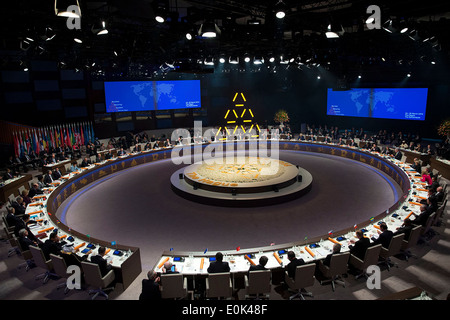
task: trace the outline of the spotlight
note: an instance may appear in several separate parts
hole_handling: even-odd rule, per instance
[[[81,16],[81,11],[78,0],[55,0],[54,6],[55,14],[56,15],[61,17],[74,18],[80,18]]]
[[[321,76],[319,75],[318,74],[317,79],[321,79]]]
[[[205,21],[200,27],[199,31],[199,35],[206,38],[214,38],[218,35],[216,34],[220,34],[220,30],[216,24],[214,22],[210,21]]]
[[[80,44],[83,42],[82,40],[78,38],[74,38],[74,41]]]
[[[219,58],[219,62],[223,64],[224,62],[225,64],[225,58],[221,57]]]
[[[52,28],[48,27],[46,27],[44,35],[40,37],[44,40],[47,41],[48,41],[52,40],[56,35],[56,33],[54,32]]]
[[[214,65],[214,60],[213,58],[209,56],[210,57],[205,58],[204,63],[204,65]]]
[[[244,58],[244,60],[246,63],[250,62],[250,57],[246,54]]]
[[[166,9],[164,5],[164,3],[158,3],[156,8],[155,11],[155,20],[159,23],[164,23],[166,18]]]
[[[358,78],[361,79],[361,75],[358,75]]]
[[[390,19],[388,20],[383,24],[382,28],[386,31],[390,33],[392,33],[394,29],[393,28],[393,21]]]
[[[188,32],[187,32],[185,36],[187,40],[192,40],[193,38],[193,37],[192,33]]]
[[[264,63],[264,58],[260,56],[255,56],[254,59],[253,63],[256,65],[260,65]]]
[[[269,62],[273,63],[275,60],[275,59],[272,55],[269,59]]]
[[[239,62],[239,57],[235,56],[230,56],[229,59],[229,63],[232,64],[238,64]]]
[[[107,31],[105,21],[102,21],[101,28],[97,33],[97,35],[101,35],[108,34],[108,29]]]
[[[275,10],[276,14],[275,14],[278,19],[282,19],[284,18],[286,14],[285,15],[286,6],[282,0],[280,0],[275,6]]]
[[[411,73],[409,73],[408,72],[407,77],[411,77]]]
[[[431,64],[435,65],[437,63],[435,61],[431,61]]]
[[[329,24],[325,33],[325,34],[328,39],[339,38],[339,34],[343,34],[344,31],[341,25],[338,29],[335,25]]]

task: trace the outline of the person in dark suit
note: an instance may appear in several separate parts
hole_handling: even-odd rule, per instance
[[[119,156],[123,156],[127,155],[126,151],[122,148],[117,152],[118,157]]]
[[[83,169],[83,167],[88,167],[91,163],[91,162],[86,156],[81,163],[80,165]]]
[[[50,260],[50,254],[52,254],[60,256],[62,253],[61,254],[62,247],[60,243],[60,239],[56,232],[52,232],[49,237],[44,243],[41,248],[46,260]]]
[[[230,268],[228,262],[223,262],[223,255],[221,252],[217,252],[215,256],[216,260],[216,261],[210,263],[210,264],[207,270],[209,274],[210,273],[214,273],[229,272],[230,270]]]
[[[147,279],[143,279],[142,282],[142,288],[141,292],[139,296],[139,300],[159,300],[161,299],[161,295],[160,286],[159,284],[160,278],[156,272],[152,270],[150,270],[147,274]]]
[[[356,242],[352,240],[350,240],[350,246],[349,244],[350,254],[351,254],[362,260],[364,258],[366,251],[370,244],[370,240],[364,236],[363,232],[361,230],[357,230],[356,232],[356,236],[358,239]]]
[[[394,158],[400,161],[401,161],[401,160],[403,156],[402,152],[398,149],[400,148],[396,148],[395,151]]]
[[[25,204],[22,197],[20,196],[18,196],[15,201],[12,202],[11,205],[15,210],[15,215],[17,216],[21,216],[25,214],[26,208]]]
[[[22,218],[18,220],[15,226],[14,231],[14,233],[18,238],[20,230],[25,229],[28,233],[28,235],[27,235],[29,239],[38,243],[41,241],[30,231],[28,225],[34,224],[33,225],[37,224],[37,222],[31,219],[30,219],[30,215],[26,214],[22,216]]]
[[[58,162],[58,158],[57,158],[55,153],[52,153],[52,156],[50,157],[49,158],[47,162],[49,163],[47,164],[56,164]]]
[[[415,218],[413,222],[414,225],[420,225],[424,227],[425,227],[427,221],[432,212],[430,207],[428,205],[424,204],[422,204],[420,208],[420,213],[421,214],[417,215],[414,213],[412,214],[416,217]]]
[[[398,228],[396,232],[394,232],[394,236],[400,234],[404,234],[404,239],[407,240],[409,239],[411,231],[414,227],[411,220],[408,218],[409,219],[405,219],[402,226]]]
[[[25,164],[31,164],[34,170],[35,169],[37,168],[36,162],[29,156],[27,152],[24,152],[24,153],[21,158],[21,161]]]
[[[374,246],[378,244],[380,244],[386,249],[388,249],[392,238],[393,236],[393,232],[389,230],[387,224],[383,222],[379,225],[380,229],[378,232],[379,235],[378,238],[372,237],[372,246]]]
[[[29,250],[29,245],[38,247],[40,245],[35,241],[31,240],[28,236],[29,234],[27,230],[25,229],[21,229],[18,233],[18,240],[22,251],[26,251]]]
[[[111,264],[110,264],[103,258],[105,254],[106,250],[106,248],[102,246],[98,248],[98,253],[96,256],[92,256],[90,259],[91,262],[99,265],[100,271],[103,278],[112,268]]]
[[[7,207],[7,214],[5,218],[9,228],[13,228],[20,222],[21,216],[16,215],[14,207]]]
[[[436,193],[437,188],[440,186],[437,180],[439,178],[435,175],[431,178],[432,182],[431,185],[427,188],[430,190],[434,193],[435,191]]]
[[[37,195],[43,194],[44,193],[39,187],[38,183],[33,183],[33,184],[29,192],[28,196],[31,198],[32,198]]]
[[[440,185],[439,187],[437,187],[435,195],[436,199],[438,203],[442,203],[444,199],[444,194],[443,189]]]
[[[420,163],[420,160],[417,158],[414,159],[414,164],[410,166],[417,172],[417,173],[422,174],[422,167]]]
[[[164,274],[177,274],[179,273],[176,268],[172,263],[173,262],[168,261],[164,263],[162,270]]]
[[[11,171],[11,169],[9,168],[7,168],[5,174],[3,176],[3,180],[5,181],[11,179],[15,177]]]
[[[54,180],[52,176],[52,172],[50,169],[45,175],[43,179],[44,184],[46,185],[50,185],[53,181]]]
[[[62,175],[59,169],[60,168],[55,168],[53,172],[52,171],[52,176],[53,180],[57,180],[61,178]]]
[[[248,272],[253,271],[263,270],[267,270],[265,266],[267,264],[268,260],[267,256],[263,256],[265,255],[261,256],[259,260],[259,264],[257,265],[251,265],[248,271]]]
[[[288,272],[288,276],[292,279],[295,279],[296,267],[299,266],[300,266],[305,264],[305,262],[301,257],[300,259],[296,258],[295,253],[292,251],[288,251],[287,256],[288,260],[290,261],[288,265],[286,267],[286,271]]]
[[[328,254],[324,260],[322,261],[323,265],[330,267],[330,262],[333,255],[336,254],[340,253],[341,247],[342,246],[338,243],[335,243],[333,246],[333,248],[332,253]]]

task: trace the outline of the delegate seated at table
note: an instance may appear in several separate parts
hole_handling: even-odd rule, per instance
[[[366,238],[361,230],[357,230],[356,233],[356,237],[359,239],[356,241],[352,240],[348,241],[352,244],[349,245],[350,253],[360,259],[364,259],[364,258],[366,251],[370,244],[370,242],[369,238]]]
[[[207,270],[209,274],[210,273],[214,273],[229,272],[230,270],[230,268],[228,262],[223,262],[223,255],[221,252],[217,252],[215,256],[216,257],[216,261],[210,263],[210,264]]]
[[[300,259],[296,258],[295,253],[292,251],[288,251],[287,256],[287,257],[290,262],[286,267],[286,271],[288,272],[288,276],[292,279],[295,280],[296,267],[299,266],[303,265],[306,263],[305,262],[301,257]]]
[[[377,231],[379,235],[378,238],[372,237],[373,242],[372,245],[373,246],[380,244],[386,249],[388,249],[392,238],[393,236],[393,232],[389,230],[387,224],[383,222],[379,225],[380,229],[380,230]]]

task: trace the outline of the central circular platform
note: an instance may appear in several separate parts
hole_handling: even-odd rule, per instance
[[[171,178],[172,189],[179,195],[185,198],[197,202],[225,206],[253,206],[274,204],[293,199],[298,197],[310,190],[312,182],[312,175],[304,169],[284,161],[269,158],[236,156],[236,157],[204,160],[176,171]]]

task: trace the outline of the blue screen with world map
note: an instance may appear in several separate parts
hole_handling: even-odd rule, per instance
[[[349,90],[334,90],[328,87],[327,98],[327,115],[378,118],[390,119],[413,120],[425,120],[428,88],[353,88]]]
[[[133,111],[156,110],[182,109],[187,108],[201,108],[201,99],[200,80],[176,80],[172,81],[126,81],[104,82],[105,94],[105,102],[107,112],[122,112]]]

